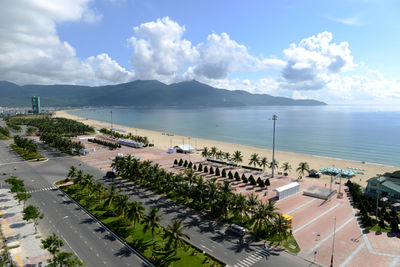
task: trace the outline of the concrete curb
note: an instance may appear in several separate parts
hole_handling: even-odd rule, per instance
[[[82,206],[70,196],[60,188],[57,189],[59,190],[73,202],[77,205],[88,215],[110,233],[112,234],[112,236],[118,240],[127,248],[133,253],[137,255],[140,258],[146,263],[150,266],[155,267],[150,261],[139,252],[134,249],[127,243],[113,232],[106,226],[93,215]]]

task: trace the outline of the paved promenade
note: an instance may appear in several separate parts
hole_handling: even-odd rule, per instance
[[[52,256],[47,251],[41,248],[41,238],[40,233],[35,231],[34,224],[25,222],[22,217],[23,204],[18,204],[18,201],[14,199],[13,194],[9,193],[9,189],[0,189],[0,205],[1,229],[7,241],[6,242],[11,249],[9,250],[13,261],[19,266],[46,266],[46,260]]]

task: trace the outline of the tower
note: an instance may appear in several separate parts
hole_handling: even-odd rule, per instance
[[[41,110],[40,105],[40,97],[38,96],[33,96],[32,99],[32,113],[35,114],[40,114]]]

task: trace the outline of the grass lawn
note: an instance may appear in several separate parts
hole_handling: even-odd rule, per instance
[[[44,158],[41,154],[37,153],[31,153],[27,152],[23,149],[19,147],[15,144],[14,143],[9,145],[21,156],[26,160],[39,159]]]
[[[124,240],[157,266],[165,266],[184,267],[188,266],[192,267],[201,266],[223,266],[226,265],[214,259],[209,254],[203,254],[201,250],[186,242],[182,247],[179,247],[175,250],[165,251],[166,243],[168,241],[163,238],[164,234],[164,229],[160,227],[155,228],[154,239],[152,238],[151,230],[143,231],[145,225],[144,222],[137,222],[134,228],[133,223],[127,227],[129,234]],[[106,216],[116,207],[110,207],[108,210],[92,196],[82,192],[80,187],[76,185],[69,186],[63,187],[63,190],[77,201],[99,219],[112,230],[116,232],[117,229],[113,229],[112,225],[113,225],[122,218],[120,217]]]
[[[280,245],[292,253],[296,254],[300,252],[300,248],[298,244],[293,235],[290,235],[285,241],[281,241],[281,243]],[[274,245],[278,245],[279,243],[279,241],[278,237],[273,237],[267,240],[273,244]]]
[[[370,227],[366,227],[365,229],[370,231],[381,232],[391,232],[390,226],[389,228],[386,224],[385,227],[386,228],[380,228],[378,224],[373,225],[375,226]]]
[[[4,140],[8,140],[12,138],[10,137],[9,137],[1,133],[0,134],[0,139]]]

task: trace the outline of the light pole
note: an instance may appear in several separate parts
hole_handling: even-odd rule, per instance
[[[277,115],[274,114],[272,117],[273,123],[273,148],[272,161],[271,165],[272,163],[272,171],[271,178],[275,177],[274,176],[275,161],[274,157],[275,151],[275,126],[277,118]]]
[[[111,122],[111,137],[113,140],[113,125],[112,114],[112,110],[110,110]]]
[[[334,218],[334,227],[333,240],[332,247],[331,262],[330,267],[333,267],[333,260],[334,250],[335,238],[336,222],[336,215]]]
[[[376,212],[376,220],[378,223],[378,211],[379,201],[380,189],[380,185],[384,180],[385,182],[385,177],[380,177],[382,176],[378,175],[378,180],[377,178],[378,182],[377,195]]]
[[[190,161],[190,153],[191,155],[190,146],[190,137],[188,137],[188,141],[189,145],[188,147],[189,153],[189,163]]]

